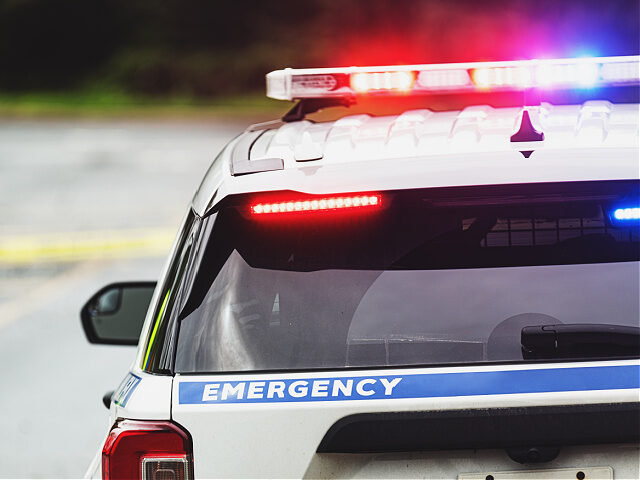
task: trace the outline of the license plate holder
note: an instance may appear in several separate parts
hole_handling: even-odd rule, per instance
[[[458,480],[544,480],[553,478],[555,480],[613,480],[613,469],[610,467],[588,467],[584,468],[570,468],[554,469],[532,470],[509,471],[495,472],[471,473],[463,473],[458,475]]]

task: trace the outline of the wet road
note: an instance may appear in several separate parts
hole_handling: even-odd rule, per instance
[[[158,277],[174,234],[191,197],[210,162],[227,141],[242,130],[240,125],[103,122],[105,123],[0,121],[0,365],[0,477],[81,477],[108,429],[108,413],[100,401],[104,392],[117,386],[135,355],[134,348],[88,345],[81,328],[77,312],[86,299],[104,284],[118,280],[153,280]],[[136,250],[129,247],[140,238],[146,239]],[[82,256],[73,253],[84,248]]]

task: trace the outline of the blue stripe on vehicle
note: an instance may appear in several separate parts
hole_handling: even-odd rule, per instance
[[[628,365],[515,370],[463,372],[457,373],[435,373],[338,377],[276,379],[272,378],[226,381],[222,379],[214,381],[180,381],[179,386],[179,404],[257,403],[360,400],[452,397],[465,396],[601,390],[640,388],[640,365]]]

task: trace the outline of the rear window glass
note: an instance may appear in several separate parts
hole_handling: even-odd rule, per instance
[[[197,272],[178,314],[179,333],[175,359],[175,372],[221,372],[393,366],[530,360],[537,357],[523,353],[521,334],[523,327],[569,324],[639,326],[639,232],[637,224],[621,225],[609,220],[615,206],[637,202],[638,182],[587,182],[583,183],[456,188],[382,193],[381,207],[340,211],[251,215],[248,208],[251,198],[242,197],[208,217],[201,233]],[[616,347],[595,349],[585,348],[559,354],[560,358],[616,356]]]

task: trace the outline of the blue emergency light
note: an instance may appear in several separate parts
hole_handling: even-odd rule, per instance
[[[636,223],[640,222],[640,206],[631,206],[627,207],[618,208],[614,209],[612,213],[612,219],[616,221],[617,223],[622,224]]]

